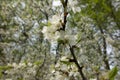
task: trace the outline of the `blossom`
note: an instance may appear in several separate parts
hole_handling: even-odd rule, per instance
[[[31,67],[33,64],[29,62],[28,65],[29,66]]]
[[[75,35],[68,35],[66,34],[64,38],[68,41],[69,44],[74,45],[75,45],[77,38],[77,36]]]
[[[21,64],[20,62],[18,66],[21,67],[25,67],[26,65],[26,64],[21,62]]]
[[[61,6],[62,5],[60,1],[61,0],[53,0],[52,6],[55,7]]]
[[[61,61],[68,61],[67,56],[63,56],[62,58],[61,56]]]
[[[60,63],[57,63],[55,66],[55,68],[59,68],[60,67]]]
[[[72,7],[72,10],[74,13],[82,11],[81,10],[81,8],[79,7]]]
[[[46,26],[43,27],[42,32],[44,36],[44,40],[45,39],[49,40],[52,44],[52,42],[57,42],[62,40],[63,41],[66,43],[68,43],[72,45],[75,45],[77,37],[75,33],[74,36],[71,31],[70,34],[68,30],[68,32],[66,32],[62,30],[58,31],[62,26],[61,23],[62,22],[61,17],[60,15],[53,15],[53,16],[49,21],[50,25]]]
[[[68,7],[72,7],[71,8],[74,13],[82,11],[81,10],[81,9],[78,5],[77,7],[78,1],[76,0],[69,0],[68,5],[70,6]]]
[[[9,78],[7,79],[4,80],[13,80]]]
[[[60,32],[56,30],[60,29],[61,25],[61,17],[58,15],[54,15],[50,20],[50,25],[48,26],[44,26],[42,30],[43,35],[44,33],[44,38],[50,41],[57,41],[57,39],[59,39],[61,34],[60,33]]]
[[[73,76],[74,74],[74,72],[69,72],[69,76]]]
[[[96,79],[92,79],[92,78],[89,80],[98,80]]]
[[[61,20],[62,20],[61,16],[57,14],[58,15],[53,15],[51,19],[50,20],[50,21],[52,25],[50,26],[52,26],[56,29],[60,28],[61,26]]]
[[[13,68],[14,67],[15,67],[19,66],[15,63],[12,63]]]

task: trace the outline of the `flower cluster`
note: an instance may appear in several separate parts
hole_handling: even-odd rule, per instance
[[[60,39],[60,34],[57,30],[61,27],[61,17],[59,15],[55,15],[50,19],[50,23],[49,21],[48,26],[44,26],[42,32],[44,34],[44,38],[50,41],[56,41],[59,37]]]
[[[78,6],[76,5],[78,5],[78,1],[76,0],[69,0],[68,6],[71,8],[74,13],[82,11],[80,10],[82,9]]]
[[[73,45],[75,44],[77,37],[77,36],[75,33],[73,36],[72,32],[73,34],[73,31],[67,31],[67,32],[59,29],[62,28],[62,21],[61,16],[57,15],[55,15],[52,17],[53,18],[49,20],[48,26],[44,26],[42,30],[42,32],[44,35],[44,39],[46,39],[51,42],[57,42],[63,40],[61,41],[65,41],[65,42],[70,44]]]
[[[21,78],[27,80],[33,78],[34,78],[34,77],[36,73],[36,71],[37,65],[33,65],[35,64],[28,62],[30,63],[25,63],[23,62],[19,63],[8,63],[7,67],[8,66],[12,68],[7,70],[4,72],[8,75],[5,76],[9,78],[8,80],[12,79],[16,79],[20,78],[21,80]],[[16,75],[16,77],[14,76],[10,76],[12,75]]]
[[[75,64],[73,62],[71,65],[69,61],[68,61],[66,56],[62,56],[64,57],[61,57],[60,61],[56,64],[53,70],[51,71],[53,75],[50,80],[57,80],[55,79],[60,80],[72,80],[70,79],[79,80],[77,78],[79,77],[79,73],[77,68]],[[62,61],[63,61],[63,62],[62,63]],[[64,64],[64,62],[65,62],[65,63]]]

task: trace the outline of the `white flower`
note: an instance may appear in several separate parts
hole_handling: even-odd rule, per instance
[[[45,34],[48,30],[48,29],[45,25],[42,30],[42,33]]]
[[[58,32],[55,32],[55,38],[56,40],[60,38],[61,36],[60,32],[56,31]]]
[[[55,73],[55,72],[54,68],[51,72],[51,73]]]
[[[44,26],[42,32],[44,34],[44,38],[49,40],[50,41],[56,41],[61,37],[61,33],[56,30],[60,29],[61,25],[61,19],[60,15],[54,15],[50,20],[50,26]]]
[[[6,65],[11,66],[13,65],[9,63]]]
[[[74,6],[78,3],[77,0],[69,0],[68,5],[73,7]]]
[[[73,76],[74,74],[74,72],[70,72],[69,75],[69,76]]]
[[[68,66],[66,65],[61,65],[60,69],[64,71],[68,71]]]
[[[31,67],[32,65],[33,64],[29,62],[28,65],[29,66]]]
[[[55,68],[59,68],[60,67],[60,63],[57,63],[55,66]]]
[[[81,8],[77,6],[78,2],[77,0],[69,0],[68,4],[71,8],[74,13],[82,11],[81,10]]]
[[[17,5],[17,3],[13,3],[12,7],[16,7]]]
[[[27,64],[20,62],[22,63],[19,63],[20,68],[21,67],[25,67],[26,65]]]
[[[52,37],[52,30],[54,30],[46,26],[44,26],[42,32],[44,35],[45,39],[49,39],[48,40],[52,38],[51,35]]]
[[[75,72],[74,75],[74,77],[79,76],[79,72]]]
[[[61,61],[68,61],[67,56],[63,56],[61,59]]]
[[[64,76],[61,75],[57,75],[55,80],[64,80]]]
[[[56,14],[58,15],[51,16],[53,17],[50,19],[51,24],[59,24],[61,20],[62,20],[60,15]]]
[[[76,36],[74,35],[65,35],[65,39],[70,43],[68,44],[75,45],[76,41]]]
[[[57,42],[59,40],[64,40],[70,44],[73,45],[75,45],[77,37],[75,36],[77,35],[72,35],[67,32],[60,30],[62,31],[56,31],[61,28],[62,24],[61,26],[61,19],[60,15],[54,15],[50,20],[50,26],[44,26],[42,32],[44,35],[44,39],[46,39],[50,41],[51,42]],[[68,36],[68,34],[69,34],[69,35]]]
[[[96,79],[89,79],[92,80],[98,80]]]
[[[54,0],[52,4],[53,7],[56,7],[62,5],[60,1],[61,0]]]
[[[12,63],[13,68],[14,67],[15,67],[19,66],[15,63]]]
[[[7,79],[4,80],[13,80],[9,78]]]
[[[81,10],[81,8],[79,7],[72,7],[72,10],[74,13],[82,11]]]
[[[26,6],[27,5],[23,2],[21,2],[22,8],[23,10]]]
[[[75,71],[73,72],[78,71],[78,69],[75,65],[71,65],[72,71]]]

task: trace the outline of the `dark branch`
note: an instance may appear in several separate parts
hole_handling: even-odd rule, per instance
[[[110,70],[109,62],[107,58],[107,48],[106,39],[103,35],[102,37],[103,43],[103,53],[104,59],[103,60],[106,66],[105,68],[108,70]],[[104,35],[104,31],[103,31],[102,27],[99,27],[101,34]]]
[[[62,23],[62,28],[61,28],[57,31],[61,30],[65,31],[67,20],[66,19],[68,14],[67,10],[67,6],[68,0],[66,0],[62,3],[64,10],[64,19]]]
[[[82,70],[83,68],[83,66],[80,66],[74,53],[74,46],[70,46],[70,50],[72,57],[73,55],[74,62],[78,68],[78,70],[82,78],[82,80],[87,80],[87,79],[84,74]]]

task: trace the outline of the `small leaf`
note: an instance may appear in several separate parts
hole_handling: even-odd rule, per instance
[[[92,0],[95,2],[93,3],[98,3],[98,0]]]
[[[42,60],[34,62],[34,65],[38,65],[42,64],[43,61]]]
[[[110,80],[114,80],[114,77],[117,75],[118,69],[116,65],[112,70],[110,70],[109,74],[109,78]]]
[[[53,25],[49,22],[48,21],[47,26],[50,26]]]
[[[1,78],[3,74],[0,72],[0,78]]]
[[[59,61],[62,63],[68,65],[72,64],[71,63],[67,61]]]
[[[14,68],[11,66],[0,66],[0,70],[8,70]]]

